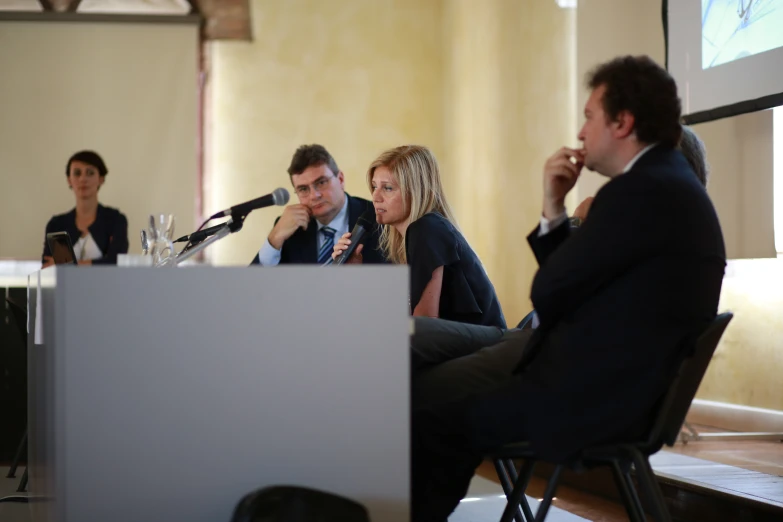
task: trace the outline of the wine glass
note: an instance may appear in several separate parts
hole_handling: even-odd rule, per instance
[[[149,250],[152,260],[153,266],[176,266],[176,253],[173,241],[175,219],[172,214],[161,214],[150,215],[150,224],[148,236]]]

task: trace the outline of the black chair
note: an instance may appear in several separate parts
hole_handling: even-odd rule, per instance
[[[530,480],[537,457],[535,450],[526,443],[507,445],[488,456],[493,459],[497,473],[508,500],[501,522],[517,521],[542,522],[545,518],[554,496],[560,476],[566,467],[578,471],[597,466],[610,466],[615,482],[631,521],[645,521],[645,513],[630,474],[632,463],[641,489],[644,493],[651,512],[658,522],[672,521],[649,461],[649,456],[660,450],[663,445],[673,446],[677,439],[689,408],[720,340],[733,315],[729,312],[717,316],[696,341],[693,351],[681,364],[671,383],[667,392],[659,403],[653,421],[645,439],[584,449],[570,460],[556,466],[547,485],[544,496],[534,517],[524,494]],[[525,459],[519,473],[512,459]]]
[[[6,301],[10,308],[21,337],[25,350],[27,347],[27,309],[10,297],[6,297]],[[6,478],[15,478],[17,469],[22,456],[26,450],[28,438],[28,433],[26,429],[20,442]],[[26,490],[28,479],[28,472],[26,467],[16,492],[22,492]]]

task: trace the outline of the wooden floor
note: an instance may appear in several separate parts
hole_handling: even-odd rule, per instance
[[[566,486],[560,486],[557,491],[555,499],[552,505],[593,522],[627,522],[628,517],[622,504],[576,489]],[[533,476],[527,491],[528,495],[539,499],[543,496],[546,485],[546,480],[542,478]],[[484,462],[476,472],[481,476],[489,480],[499,483],[494,467],[491,462]]]
[[[736,497],[739,501],[760,502],[774,509],[783,509],[783,443],[763,441],[693,441],[686,444],[678,443],[672,448],[667,448],[651,458],[652,466],[658,475],[669,483],[681,483],[683,488],[695,487],[710,490],[729,498]],[[607,495],[599,491],[590,493],[578,487],[559,486],[554,505],[588,520],[607,522],[623,521],[628,519],[624,509],[612,491]],[[545,480],[535,476],[527,493],[532,496],[542,496],[546,484]],[[494,468],[491,463],[485,462],[477,472],[486,479],[498,481]],[[696,427],[702,432],[708,432],[710,428]],[[783,510],[779,518],[783,521]]]
[[[767,441],[692,441],[685,444],[680,442],[651,459],[653,468],[658,472],[676,476],[690,481],[702,483],[731,493],[778,506],[783,510],[783,443]],[[713,431],[706,427],[696,427],[701,432]]]
[[[744,469],[776,476],[783,477],[783,443],[764,441],[703,441],[683,443],[679,442],[672,448],[667,448],[667,451],[673,452]],[[700,433],[709,433],[717,430],[708,427],[695,426]]]

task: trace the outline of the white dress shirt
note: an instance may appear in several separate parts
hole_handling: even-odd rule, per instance
[[[103,253],[90,233],[85,236],[80,238],[73,246],[74,253],[78,261],[100,259],[103,257]]]
[[[345,195],[344,205],[340,211],[330,223],[324,225],[317,221],[317,243],[316,254],[326,240],[325,235],[319,232],[323,227],[327,226],[335,230],[334,242],[336,243],[342,235],[349,231],[348,212],[348,195]],[[268,236],[259,251],[259,261],[262,266],[275,266],[279,264],[281,256],[281,250],[276,249],[269,243]]]

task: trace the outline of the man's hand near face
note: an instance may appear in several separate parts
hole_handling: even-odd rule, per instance
[[[268,238],[270,245],[277,250],[281,249],[284,242],[289,238],[300,228],[306,230],[310,221],[311,213],[310,209],[306,206],[302,204],[294,204],[286,207],[283,212],[280,218],[269,235]]]
[[[579,150],[563,147],[547,160],[544,170],[544,189],[543,216],[547,219],[552,220],[565,213],[565,197],[576,184],[583,166],[583,152]]]

